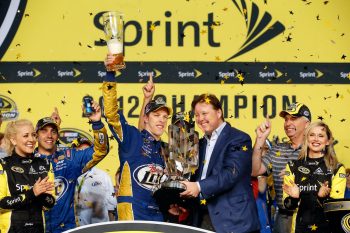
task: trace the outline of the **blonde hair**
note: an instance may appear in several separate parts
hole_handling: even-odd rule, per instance
[[[325,130],[327,137],[329,141],[329,145],[326,145],[326,146],[324,150],[324,160],[327,168],[333,171],[337,168],[338,162],[335,151],[333,145],[334,140],[333,135],[327,124],[323,122],[319,121],[320,122],[315,122],[310,124],[305,131],[304,141],[299,155],[299,159],[306,159],[306,158],[308,154],[308,136],[310,135],[310,131],[315,128],[318,127],[323,127]]]
[[[4,134],[4,138],[5,142],[4,147],[5,150],[8,155],[11,155],[13,151],[15,146],[13,144],[10,139],[14,138],[17,134],[18,133],[18,129],[24,126],[32,126],[33,128],[33,123],[30,121],[26,119],[19,119],[21,120],[12,121],[7,124]]]

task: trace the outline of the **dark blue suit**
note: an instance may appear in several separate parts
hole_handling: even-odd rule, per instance
[[[203,161],[205,157],[206,146],[207,142],[205,138],[200,139],[199,158],[199,168],[194,177],[199,183],[201,187],[201,196],[205,199],[212,224],[217,232],[225,232],[244,233],[258,230],[260,226],[255,202],[251,185],[252,155],[252,148],[250,136],[238,129],[232,128],[228,123],[223,129],[217,140],[209,162],[206,178],[200,181],[203,165]],[[201,217],[200,208],[196,208],[194,215],[194,224],[200,227]]]

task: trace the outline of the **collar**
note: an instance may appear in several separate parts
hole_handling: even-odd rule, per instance
[[[148,131],[145,129],[144,128],[141,132],[144,137],[150,141],[160,142],[162,140],[160,139],[161,140],[156,140],[152,134]]]
[[[226,122],[223,122],[218,128],[213,131],[211,135],[204,135],[204,136],[209,142],[210,138],[214,135],[217,135],[217,139],[219,137],[222,131],[227,124]]]

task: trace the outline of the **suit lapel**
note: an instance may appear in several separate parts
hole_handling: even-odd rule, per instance
[[[214,147],[209,163],[207,171],[207,176],[210,175],[212,169],[222,150],[226,144],[229,137],[228,137],[231,125],[227,124],[226,125],[219,136]]]
[[[199,149],[199,166],[198,170],[199,168],[198,176],[199,174],[198,180],[200,180],[200,176],[201,177],[204,165],[204,163],[202,162],[204,162],[206,150],[207,141],[204,137],[200,140]]]

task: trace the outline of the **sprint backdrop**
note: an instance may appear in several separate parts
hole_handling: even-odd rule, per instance
[[[117,75],[120,105],[131,124],[136,124],[142,101],[142,87],[151,73],[155,76],[156,94],[165,96],[169,104],[177,111],[188,111],[194,95],[210,92],[216,94],[222,100],[226,121],[255,137],[254,130],[267,113],[273,121],[271,138],[278,136],[279,140],[286,140],[282,125],[284,121],[277,116],[279,112],[294,100],[305,103],[311,108],[313,120],[322,120],[329,124],[337,140],[336,151],[341,161],[349,168],[350,138],[350,63],[350,26],[350,2],[346,0],[331,1],[247,0],[179,0],[175,1],[137,0],[39,1],[5,0],[0,3],[0,107],[5,123],[16,118],[28,118],[34,121],[51,113],[54,107],[58,107],[62,120],[62,127],[72,129],[66,136],[75,131],[90,133],[87,119],[81,117],[80,105],[83,96],[90,93],[96,100],[101,97],[100,83],[105,73],[102,62],[107,50],[102,29],[101,15],[106,11],[115,10],[125,13],[125,57],[127,68]],[[118,166],[117,143],[112,139],[112,149],[107,158],[98,165],[113,175]]]

